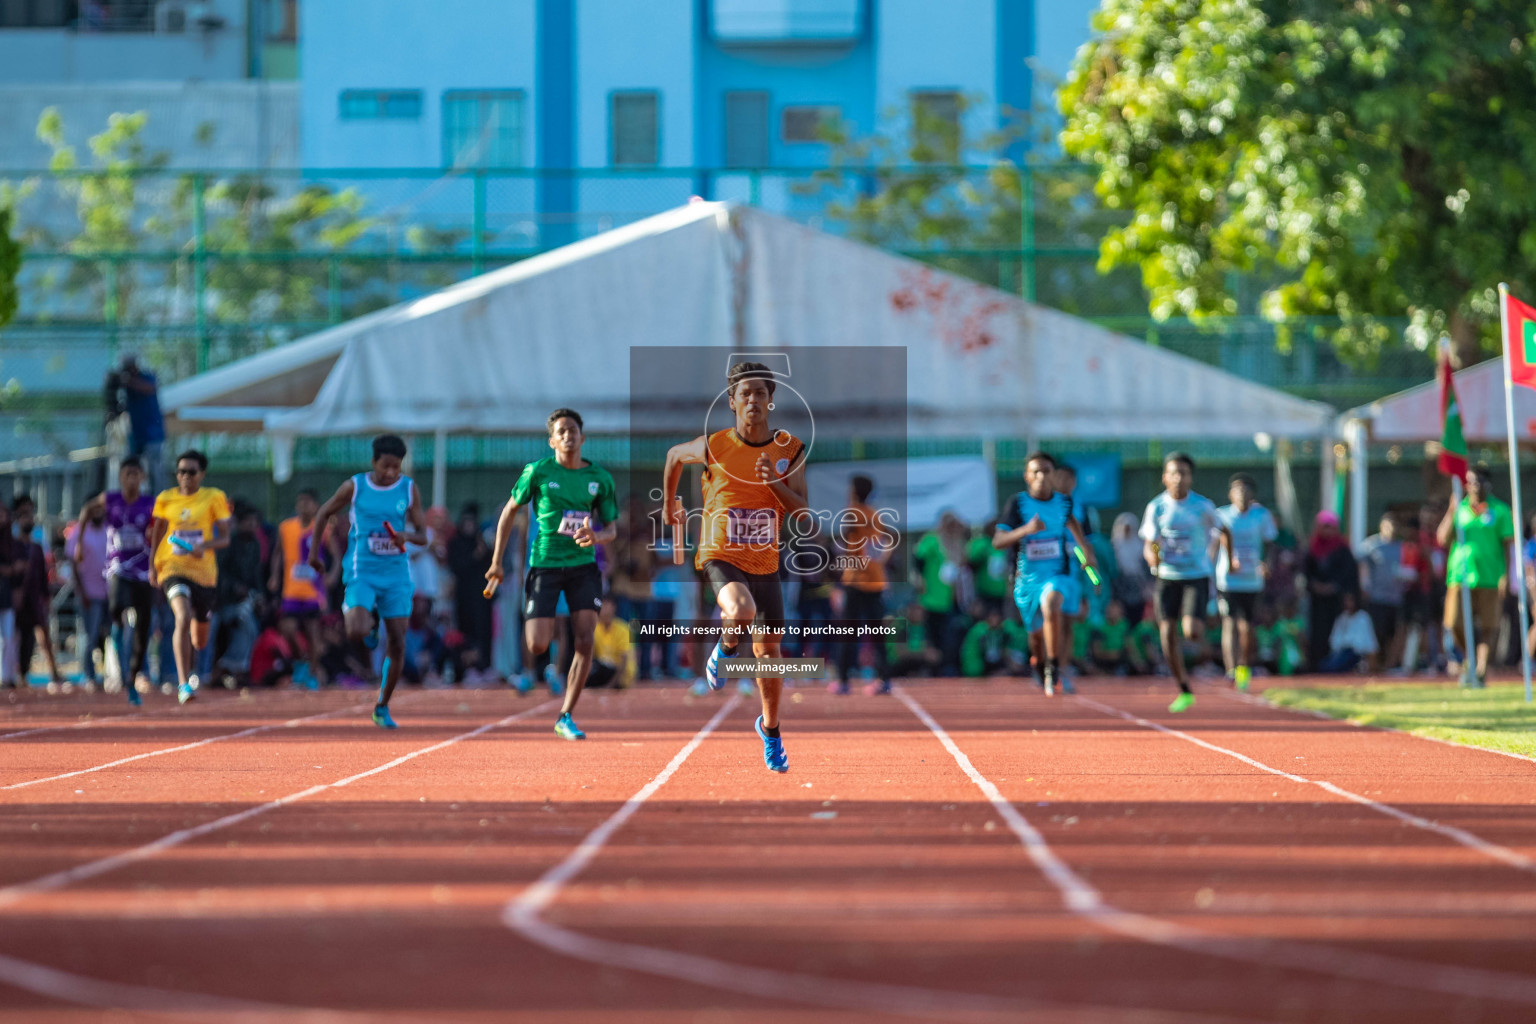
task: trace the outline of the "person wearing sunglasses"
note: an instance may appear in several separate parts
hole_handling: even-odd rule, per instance
[[[231,507],[223,491],[201,486],[209,463],[204,453],[190,449],[176,458],[176,487],[161,492],[155,500],[149,547],[153,554],[149,583],[162,589],[172,609],[175,621],[173,648],[179,681],[178,700],[183,704],[195,697],[200,682],[195,672],[196,652],[207,646],[218,576],[215,552],[229,545],[231,534]]]

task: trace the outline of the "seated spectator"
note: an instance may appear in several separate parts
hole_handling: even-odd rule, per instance
[[[417,594],[407,626],[404,647],[403,681],[415,685],[435,686],[439,684],[445,665],[451,661],[454,666],[455,684],[462,685],[467,683],[467,666],[475,665],[476,657],[469,651],[465,635],[457,630],[443,630],[440,622],[435,623],[429,610],[431,606]],[[480,674],[476,671],[474,683],[478,683]]]
[[[587,683],[587,687],[604,687],[625,688],[632,684],[636,676],[636,653],[632,642],[629,624],[617,616],[617,606],[613,597],[605,597],[602,603],[594,634],[593,659]]]
[[[1117,675],[1146,674],[1150,667],[1136,644],[1132,642],[1132,624],[1125,618],[1124,608],[1120,601],[1112,599],[1106,607],[1103,620],[1096,624],[1091,631],[1090,653],[1093,665],[1100,671]]]
[[[972,678],[1003,674],[1008,675],[1021,673],[1024,665],[1023,652],[1028,641],[1021,627],[1005,619],[1000,608],[988,609],[984,617],[970,627],[961,644],[960,659],[962,676]]]
[[[927,643],[927,636],[923,621],[924,611],[920,604],[913,602],[898,613],[887,617],[884,623],[897,631],[887,643],[887,654],[892,678],[927,676],[933,675],[940,660],[939,651]]]
[[[373,677],[371,667],[364,661],[354,645],[348,642],[344,634],[341,615],[332,613],[323,619],[321,629],[323,647],[319,657],[319,675],[322,681],[348,688],[367,686]]]
[[[1305,668],[1304,646],[1306,634],[1306,622],[1298,609],[1294,598],[1287,598],[1282,604],[1271,628],[1271,640],[1276,658],[1272,669],[1282,676],[1294,675]]]
[[[275,625],[269,626],[262,632],[251,649],[249,662],[251,680],[257,686],[272,687],[291,682],[303,689],[314,689],[318,685],[309,662],[311,654],[307,640],[299,627],[298,619],[292,615],[282,615]]]
[[[1163,663],[1161,642],[1155,616],[1144,608],[1141,618],[1132,626],[1130,634],[1130,651],[1146,665],[1149,671],[1158,674],[1166,674],[1167,670]]]
[[[1333,625],[1330,636],[1330,653],[1319,668],[1322,673],[1347,673],[1353,671],[1364,661],[1370,666],[1374,666],[1379,647],[1373,622],[1369,613],[1359,608],[1357,597],[1351,591],[1344,591],[1341,596],[1341,610]]]

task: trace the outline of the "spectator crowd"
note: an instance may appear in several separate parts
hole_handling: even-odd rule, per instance
[[[1473,469],[1461,504],[1392,510],[1380,518],[1378,531],[1352,550],[1333,512],[1318,513],[1304,541],[1282,527],[1262,551],[1262,587],[1252,615],[1253,666],[1270,674],[1446,671],[1464,665],[1474,686],[1493,664],[1518,660],[1521,639],[1510,586],[1514,523],[1484,470]],[[218,591],[210,644],[200,655],[201,678],[234,686],[372,686],[379,656],[345,641],[341,621],[340,559],[345,539],[334,529],[320,542],[327,571],[317,577],[308,567],[318,495],[304,490],[287,518],[272,524],[248,501],[233,499],[231,543],[218,552]],[[1012,598],[1013,555],[992,546],[997,520],[971,525],[947,511],[931,531],[903,537],[894,557],[907,560],[907,582],[891,583],[884,598],[895,638],[881,644],[789,638],[785,653],[842,663],[840,676],[951,677],[1017,676],[1029,673],[1029,643]],[[108,547],[104,502],[94,499],[69,523],[41,524],[34,501],[22,494],[0,512],[0,683],[13,686],[32,673],[54,685],[121,683],[126,649],[114,643],[107,578]],[[494,521],[471,503],[453,520],[440,508],[428,512],[428,544],[409,551],[415,595],[407,638],[405,682],[425,685],[493,685],[524,672],[518,600],[486,601],[481,594],[491,557]],[[703,640],[641,639],[630,623],[707,620],[713,609],[691,565],[674,565],[654,512],[633,501],[621,508],[617,539],[597,553],[605,584],[590,685],[619,687],[663,678],[697,681],[706,652]],[[1071,631],[1071,666],[1078,675],[1166,674],[1151,602],[1154,588],[1134,513],[1121,513],[1104,530],[1096,511],[1081,516],[1103,577]],[[812,625],[842,618],[851,588],[829,558],[784,558],[811,571],[783,571],[790,621]],[[138,689],[173,687],[172,616],[158,595],[148,613],[147,648]],[[1218,676],[1231,670],[1231,644],[1213,591],[1203,638],[1183,640],[1186,663],[1197,675]],[[561,620],[547,678],[556,686],[568,667],[572,643]],[[1536,586],[1534,518],[1524,534],[1528,587]],[[828,546],[823,537],[790,537],[789,551]],[[1461,650],[1467,614],[1477,630],[1471,657]],[[510,559],[528,548],[524,517]]]

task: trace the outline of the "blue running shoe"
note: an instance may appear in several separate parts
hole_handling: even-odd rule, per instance
[[[136,707],[142,706],[142,699],[136,687],[132,682],[125,687],[128,700],[131,706]]]
[[[198,688],[198,680],[195,675],[189,677],[188,681],[181,684],[178,688],[178,703],[185,704],[194,699]]]
[[[574,721],[568,712],[560,716],[554,727],[555,734],[564,740],[584,740],[587,736]]]
[[[710,689],[719,690],[723,684],[719,674],[719,663],[723,656],[722,644],[718,640],[705,665],[704,677]]]
[[[391,716],[388,707],[383,705],[376,705],[372,715],[373,724],[382,728],[391,730],[399,728]]]
[[[525,695],[531,692],[533,688],[533,683],[526,673],[519,673],[512,679],[512,684],[516,691],[521,695]]]
[[[759,715],[754,724],[755,730],[764,743],[764,758],[766,767],[770,770],[779,773],[784,773],[788,771],[787,755],[781,738],[771,737],[766,734],[763,723],[763,718]]]

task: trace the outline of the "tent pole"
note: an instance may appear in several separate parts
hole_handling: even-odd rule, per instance
[[[1325,435],[1320,442],[1320,491],[1319,510],[1333,508],[1335,477],[1335,455],[1333,450],[1334,438],[1330,435]]]
[[[446,508],[447,462],[448,435],[446,429],[440,429],[435,432],[434,446],[432,506]]]
[[[1366,536],[1368,470],[1368,454],[1365,425],[1362,420],[1354,419],[1346,424],[1345,433],[1349,451],[1350,466],[1349,535],[1352,547],[1358,548]]]

